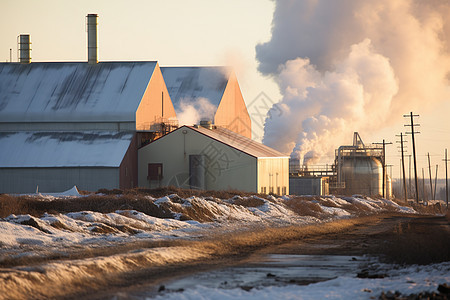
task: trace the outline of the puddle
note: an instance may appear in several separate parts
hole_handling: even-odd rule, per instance
[[[272,286],[284,286],[292,284],[303,285],[332,279],[342,276],[356,277],[357,273],[368,263],[368,258],[360,256],[313,255],[297,255],[272,254],[264,256],[261,260],[254,263],[250,263],[207,272],[198,273],[172,281],[163,283],[159,292],[151,291],[132,295],[135,297],[148,297],[175,292],[180,292],[200,286],[216,289],[229,289],[240,288],[246,290],[254,288]]]

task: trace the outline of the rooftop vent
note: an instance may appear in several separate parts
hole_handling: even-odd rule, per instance
[[[97,32],[97,21],[98,15],[96,14],[89,14],[86,16],[87,22],[88,44],[88,63],[91,64],[96,64],[98,63],[98,59]]]
[[[201,120],[200,123],[200,127],[206,128],[209,129],[213,129],[212,121],[208,120]]]
[[[31,51],[30,44],[30,35],[28,34],[22,34],[18,36],[18,46],[19,58],[19,62],[24,64],[28,64],[31,62],[30,51]]]

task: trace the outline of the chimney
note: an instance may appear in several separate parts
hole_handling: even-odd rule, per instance
[[[98,57],[97,36],[97,21],[98,15],[96,14],[89,14],[86,16],[87,20],[88,44],[88,63],[91,64],[97,64],[98,62]]]
[[[31,50],[30,45],[30,35],[28,34],[20,34],[18,38],[19,61],[19,62],[24,64],[28,64],[31,62],[30,53]]]

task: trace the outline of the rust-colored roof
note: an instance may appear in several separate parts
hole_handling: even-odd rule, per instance
[[[262,144],[251,139],[229,130],[221,127],[215,127],[212,129],[208,129],[204,127],[198,126],[184,126],[180,128],[186,127],[227,145],[247,154],[251,156],[259,158],[266,157],[290,157],[269,147]]]

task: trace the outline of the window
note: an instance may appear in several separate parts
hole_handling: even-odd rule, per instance
[[[283,195],[287,195],[286,187],[283,187],[282,189],[282,193]]]
[[[147,179],[150,180],[161,180],[163,176],[163,168],[162,163],[149,163],[148,166],[148,174]]]
[[[277,195],[280,195],[280,187],[278,185],[277,190]]]

